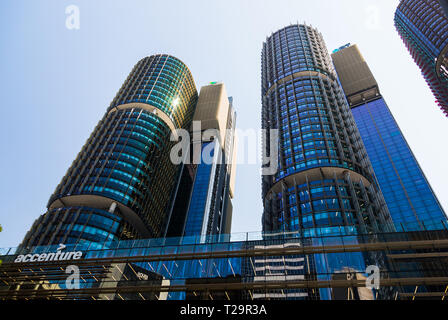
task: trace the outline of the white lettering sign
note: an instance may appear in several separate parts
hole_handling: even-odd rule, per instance
[[[83,253],[81,251],[73,252],[75,251],[69,252],[62,252],[67,246],[60,244],[56,252],[36,254],[18,255],[14,262],[17,263],[32,262],[55,261],[74,260],[78,260],[82,258]]]

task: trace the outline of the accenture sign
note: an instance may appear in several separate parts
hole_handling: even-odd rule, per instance
[[[61,243],[56,252],[44,253],[38,254],[34,254],[18,255],[14,262],[14,263],[33,262],[55,261],[74,260],[78,260],[82,258],[83,253],[81,251],[61,252],[67,247]]]

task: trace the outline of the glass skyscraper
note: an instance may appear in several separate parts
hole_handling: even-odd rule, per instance
[[[233,99],[227,95],[224,83],[214,82],[201,88],[191,130],[192,141],[191,148],[191,162],[184,165],[185,174],[181,183],[185,183],[190,186],[178,195],[182,197],[187,197],[188,201],[182,201],[182,206],[179,205],[173,216],[169,235],[182,235],[187,237],[226,234],[230,233],[232,217],[232,202],[235,179],[235,165],[234,160],[236,151],[235,142],[235,131],[236,115],[233,105]]]
[[[365,149],[340,85],[322,36],[316,29],[306,25],[291,25],[274,33],[264,41],[262,52],[262,129],[277,129],[279,138],[277,142],[267,138],[264,146],[266,155],[270,155],[274,147],[271,143],[278,143],[278,169],[275,174],[262,176],[262,194],[264,203],[263,230],[284,232],[299,231],[304,237],[341,231],[344,227],[370,232],[391,225],[391,219],[380,191],[373,176],[373,171]]]
[[[417,64],[443,112],[448,116],[448,18],[444,10],[448,9],[446,0],[439,1],[437,0],[401,0],[395,14],[395,26],[410,53]]]
[[[236,138],[234,100],[228,97],[223,84],[214,82],[202,88],[198,96],[189,70],[175,57],[158,55],[143,59],[138,63],[49,202],[49,211],[38,219],[20,247],[0,249],[0,300],[42,299],[77,300],[226,300],[291,299],[308,300],[445,299],[448,270],[446,263],[448,244],[448,229],[396,233],[350,107],[354,101],[361,103],[370,96],[381,101],[378,86],[369,86],[372,76],[352,83],[354,94],[345,96],[320,32],[306,25],[291,25],[272,34],[263,45],[262,60],[263,128],[269,130],[268,139],[263,141],[267,157],[279,165],[263,164],[279,170],[273,174],[263,176],[263,232],[229,235],[234,187]],[[182,162],[173,161],[178,141],[172,137],[179,136],[190,152],[181,154]],[[371,286],[372,269],[378,286]],[[338,75],[343,80],[343,70]]]
[[[448,227],[446,223],[446,216],[393,116],[380,92],[378,85],[357,46],[352,45],[343,47],[333,53],[332,58],[341,83],[374,170],[378,182],[397,230],[412,231],[430,229],[441,229]]]
[[[169,140],[172,133],[176,136],[176,129],[182,128],[189,129],[198,97],[193,78],[187,66],[178,59],[168,55],[160,54],[144,58],[137,63],[107,110],[48,202],[48,211],[36,221],[22,243],[25,247],[63,243],[87,243],[94,247],[107,247],[107,243],[118,240],[141,238],[162,237],[166,235],[181,174],[180,165],[174,165],[170,159],[170,150],[175,143]]]

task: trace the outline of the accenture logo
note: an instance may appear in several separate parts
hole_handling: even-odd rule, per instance
[[[56,252],[44,253],[38,254],[34,254],[18,255],[14,262],[14,263],[33,262],[55,261],[74,260],[78,260],[82,258],[83,253],[81,251],[61,252],[67,247],[63,244],[60,244]]]

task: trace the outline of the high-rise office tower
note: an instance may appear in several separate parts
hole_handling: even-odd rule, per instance
[[[174,236],[203,236],[215,234],[226,234],[230,233],[232,217],[232,202],[235,179],[235,158],[236,152],[235,141],[235,129],[236,115],[233,105],[233,99],[227,95],[224,83],[214,82],[201,88],[190,132],[192,139],[189,163],[184,164],[184,173],[181,183],[185,190],[177,194],[184,199],[176,202],[176,207],[170,224],[169,235]]]
[[[417,64],[443,112],[448,116],[448,19],[443,8],[438,0],[401,0],[395,14],[395,26],[410,53]]]
[[[23,246],[31,246],[64,243],[77,243],[84,242],[100,247],[111,241],[122,239],[161,237],[166,235],[181,175],[180,165],[174,165],[170,158],[170,150],[175,143],[169,139],[180,128],[189,129],[198,97],[192,76],[186,65],[176,58],[168,55],[161,54],[144,58],[137,63],[114,99],[103,118],[98,124],[48,202],[48,211],[36,221],[22,243]]]
[[[380,187],[397,230],[412,231],[428,229],[443,229],[446,221],[446,216],[393,116],[380,92],[378,85],[370,69],[356,45],[348,45],[336,50],[332,55],[333,62],[363,141]]]
[[[275,174],[262,176],[262,194],[264,203],[263,224],[263,231],[300,231],[306,236],[342,231],[341,226],[353,227],[364,232],[374,231],[390,225],[392,223],[384,201],[373,176],[373,171],[352,115],[347,104],[322,36],[316,29],[306,25],[291,25],[272,34],[263,45],[262,54],[262,129],[278,129],[278,141],[271,142],[271,138],[266,139],[264,146],[266,155],[273,157],[270,152],[276,148],[271,143],[278,143],[278,169]]]

